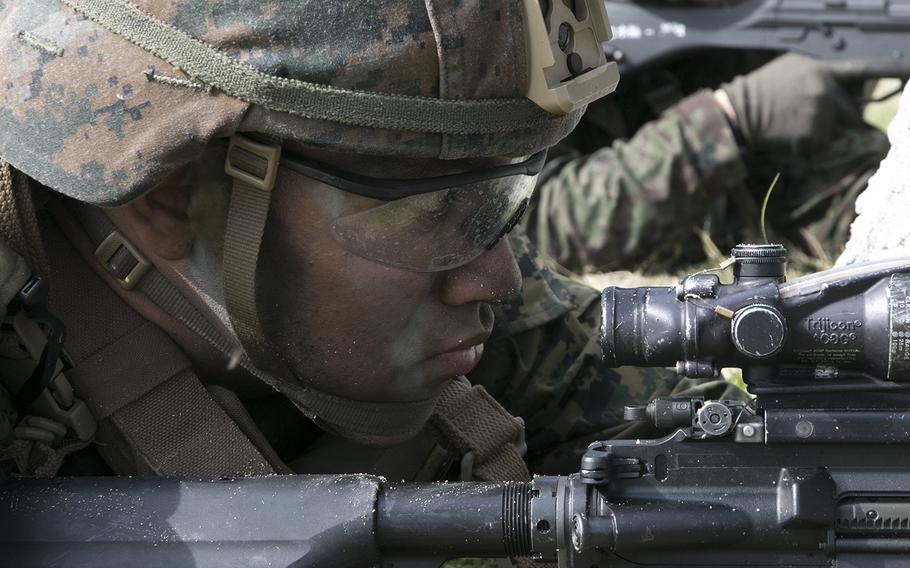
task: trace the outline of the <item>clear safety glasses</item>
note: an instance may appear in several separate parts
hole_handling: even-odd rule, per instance
[[[430,178],[396,180],[373,178],[341,172],[330,167],[287,155],[281,157],[282,166],[342,191],[385,201],[377,206],[353,212],[342,211],[331,215],[330,226],[334,238],[348,250],[364,258],[387,265],[419,272],[432,272],[449,270],[471,262],[493,246],[516,225],[527,206],[546,157],[545,151],[536,154],[524,162],[483,170]]]

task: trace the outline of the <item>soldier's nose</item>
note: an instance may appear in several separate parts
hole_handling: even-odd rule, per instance
[[[519,293],[521,284],[521,275],[507,238],[502,238],[495,246],[470,263],[444,273],[442,288],[442,302],[451,305],[460,305],[477,302],[501,303],[509,300]]]

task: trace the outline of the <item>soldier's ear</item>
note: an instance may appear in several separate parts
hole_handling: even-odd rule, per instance
[[[164,259],[173,261],[182,259],[188,256],[196,236],[194,228],[188,215],[189,196],[186,185],[180,182],[179,176],[173,176],[160,184],[150,192],[122,207],[118,208],[110,215],[118,226],[133,240],[135,245],[142,251]]]

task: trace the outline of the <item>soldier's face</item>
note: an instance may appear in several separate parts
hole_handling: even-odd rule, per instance
[[[520,290],[520,274],[506,238],[468,264],[443,272],[415,272],[380,264],[349,252],[333,238],[325,211],[324,186],[305,177],[284,171],[275,193],[261,258],[258,302],[266,333],[302,380],[325,391],[354,399],[373,401],[408,401],[424,399],[434,394],[445,380],[469,372],[478,362],[493,325],[492,304],[507,300]],[[343,206],[355,211],[376,206],[376,201],[347,194]]]

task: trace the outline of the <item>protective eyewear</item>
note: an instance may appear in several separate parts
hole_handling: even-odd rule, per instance
[[[364,258],[387,265],[419,272],[433,272],[450,270],[469,263],[491,248],[517,224],[526,208],[546,158],[546,152],[542,151],[522,162],[488,169],[435,177],[414,179],[373,178],[340,171],[331,167],[284,153],[281,158],[282,166],[340,191],[385,201],[377,206],[353,212],[345,211],[335,203],[324,207],[330,218],[332,236],[348,250]]]

